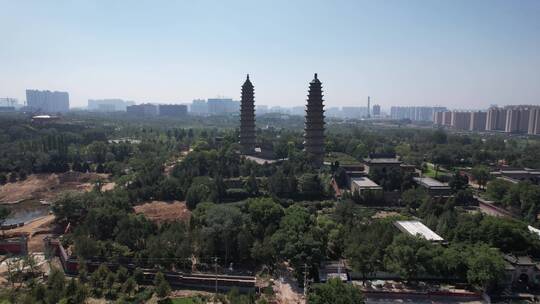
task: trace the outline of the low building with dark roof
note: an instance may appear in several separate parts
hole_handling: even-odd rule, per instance
[[[428,177],[414,177],[413,179],[416,184],[426,190],[426,192],[432,196],[450,196],[452,191],[451,188],[447,183],[443,183],[435,179]]]
[[[540,169],[520,168],[501,168],[501,169],[491,172],[491,175],[497,178],[502,178],[511,182],[516,183],[523,181],[529,181],[535,184],[540,184]]]
[[[508,255],[504,255],[505,265],[505,283],[513,288],[521,289],[525,288],[534,287],[540,287],[540,267],[539,263],[528,256],[519,256],[507,254]]]
[[[351,177],[350,180],[350,187],[351,191],[358,191],[360,194],[365,191],[382,191],[383,189],[382,187],[367,177],[363,176],[358,176],[356,177]]]
[[[373,154],[369,157],[364,159],[365,171],[367,174],[372,170],[376,170],[380,169],[383,173],[394,169],[401,170],[401,166],[402,162],[394,156],[390,155],[376,155]]]

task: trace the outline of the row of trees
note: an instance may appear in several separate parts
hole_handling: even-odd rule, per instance
[[[537,224],[538,220],[537,216],[540,211],[540,186],[532,184],[529,182],[512,183],[501,179],[495,179],[488,184],[486,193],[489,198],[499,203],[506,208],[510,209],[523,218],[530,224]]]

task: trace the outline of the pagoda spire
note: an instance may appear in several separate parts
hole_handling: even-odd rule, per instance
[[[255,126],[255,118],[254,95],[254,87],[249,78],[249,74],[247,74],[245,82],[242,86],[241,93],[240,118],[240,134],[239,138],[241,149],[241,153],[249,155],[254,154],[255,150],[256,135]]]
[[[324,110],[322,88],[322,84],[318,78],[317,72],[314,75],[314,79],[310,82],[309,87],[305,119],[304,146],[309,158],[313,161],[313,165],[318,169],[323,163],[325,151],[324,140],[325,140],[324,133]]]

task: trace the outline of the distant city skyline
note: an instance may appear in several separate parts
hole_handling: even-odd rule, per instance
[[[144,102],[189,103],[194,99],[221,96],[240,100],[240,86],[248,72],[255,87],[255,105],[292,107],[306,105],[305,86],[316,72],[324,84],[325,106],[366,106],[368,95],[386,111],[392,106],[445,106],[452,109],[485,109],[494,104],[540,104],[540,1],[306,1],[215,1],[175,3],[160,1],[125,1],[57,2],[0,0],[0,36],[2,40],[0,51],[0,97],[12,97],[24,102],[26,89],[32,89],[69,92],[71,107],[86,107],[88,100],[116,98]]]

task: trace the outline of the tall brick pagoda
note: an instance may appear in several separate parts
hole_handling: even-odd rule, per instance
[[[254,95],[254,87],[249,78],[249,74],[248,73],[247,78],[242,86],[241,97],[240,120],[240,137],[241,153],[244,154],[250,155],[255,153],[256,134],[255,125],[255,118]]]
[[[325,151],[324,139],[325,141],[324,132],[324,110],[322,90],[322,85],[320,81],[317,77],[317,73],[315,73],[314,78],[310,83],[307,102],[305,121],[304,146],[306,152],[309,158],[313,161],[313,165],[318,169],[323,163]]]

